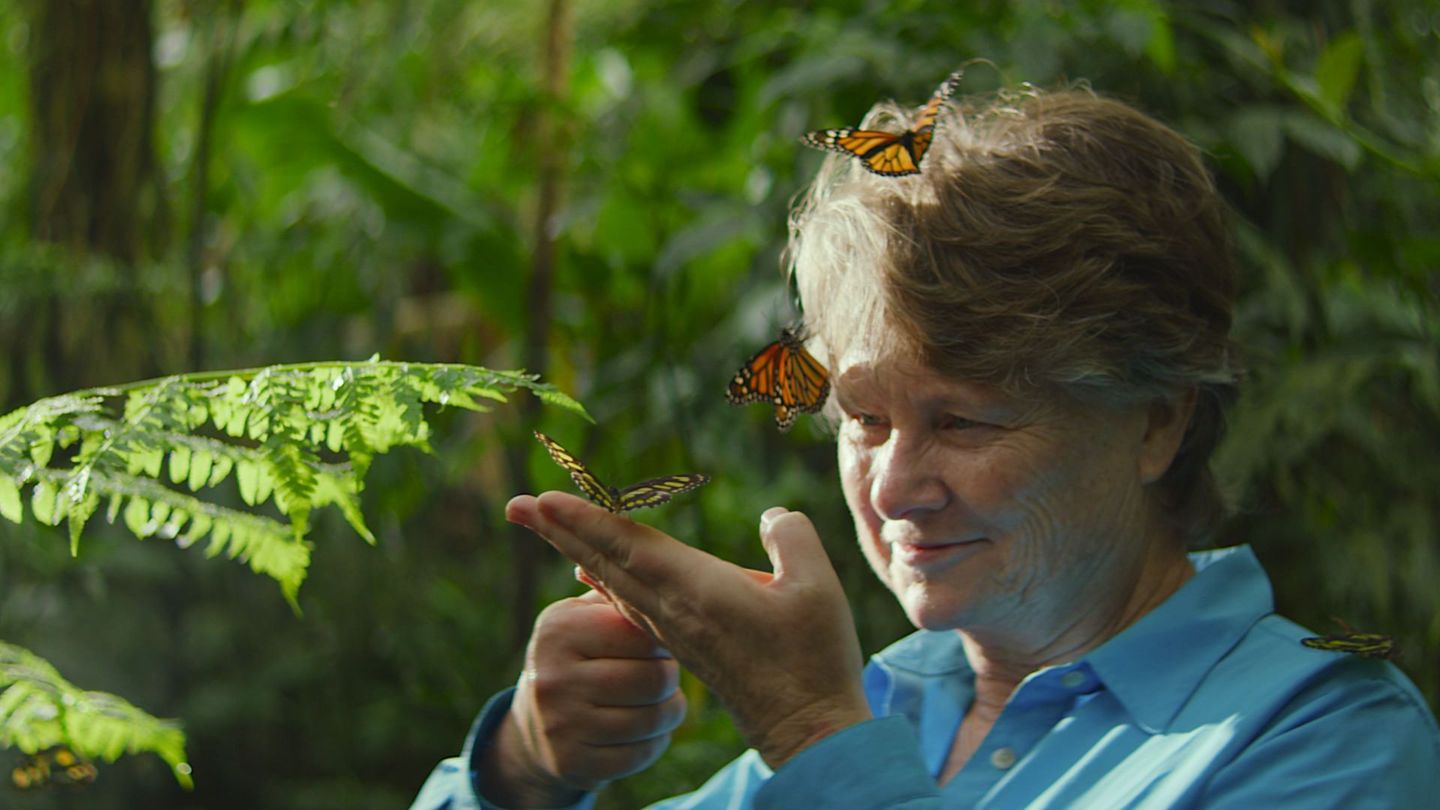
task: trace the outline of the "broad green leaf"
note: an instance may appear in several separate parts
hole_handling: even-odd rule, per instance
[[[1353,169],[1358,165],[1363,154],[1362,146],[1348,134],[1327,122],[1308,114],[1299,114],[1286,117],[1286,132],[1299,143],[1319,156],[1329,159],[1349,169]]]
[[[1257,178],[1261,180],[1267,180],[1278,163],[1283,152],[1285,129],[1285,118],[1279,110],[1270,106],[1250,106],[1240,110],[1230,118],[1227,129],[1228,140],[1246,161]]]
[[[1349,98],[1357,77],[1364,53],[1364,44],[1359,34],[1353,30],[1342,32],[1329,43],[1321,54],[1316,66],[1315,81],[1318,95],[1333,120],[1338,120]]]

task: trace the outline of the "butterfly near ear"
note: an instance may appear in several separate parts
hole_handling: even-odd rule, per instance
[[[1318,649],[1347,653],[1363,657],[1393,660],[1399,656],[1399,650],[1393,637],[1384,634],[1356,631],[1341,619],[1334,619],[1342,627],[1342,632],[1322,636],[1302,638],[1301,643],[1305,646]]]
[[[534,431],[535,438],[545,447],[554,462],[567,471],[575,484],[589,499],[608,510],[617,514],[636,509],[658,506],[667,502],[677,495],[698,488],[710,480],[708,475],[696,473],[662,476],[621,488],[604,484],[576,457],[557,442],[539,431]]]
[[[56,746],[24,757],[11,771],[11,785],[20,790],[31,790],[64,785],[87,785],[95,781],[99,771],[93,763],[64,746]]]
[[[756,402],[772,404],[777,427],[784,433],[792,426],[798,414],[817,412],[823,408],[830,390],[828,370],[804,348],[802,339],[792,329],[782,329],[778,338],[750,358],[735,374],[727,388],[726,397],[731,404],[741,405]]]
[[[935,129],[943,107],[959,85],[963,71],[955,71],[943,81],[922,109],[911,127],[902,133],[848,128],[812,131],[801,137],[801,143],[813,148],[847,154],[858,159],[864,168],[877,175],[892,177],[919,174],[921,163],[933,140]]]

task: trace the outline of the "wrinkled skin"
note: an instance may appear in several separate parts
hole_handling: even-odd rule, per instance
[[[538,620],[516,699],[486,763],[487,794],[492,801],[531,805],[562,804],[593,788],[648,765],[663,749],[683,712],[683,699],[673,685],[673,660],[655,657],[668,653],[705,682],[726,706],[746,741],[774,768],[822,737],[870,717],[860,681],[862,658],[844,593],[808,517],[776,507],[762,516],[761,539],[772,561],[773,574],[741,568],[571,495],[553,492],[512,499],[506,517],[534,530],[601,583],[612,603],[596,593],[550,607]],[[618,691],[653,702],[621,712],[602,704]],[[585,641],[586,634],[604,631],[605,640]]]

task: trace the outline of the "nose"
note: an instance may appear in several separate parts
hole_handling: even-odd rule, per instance
[[[916,517],[921,513],[943,509],[950,499],[937,460],[933,456],[934,444],[918,436],[906,435],[897,431],[891,433],[885,444],[878,448],[872,458],[870,489],[871,505],[880,516],[888,520],[897,520]]]

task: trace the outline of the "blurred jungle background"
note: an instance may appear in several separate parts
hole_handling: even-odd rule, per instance
[[[440,411],[432,454],[401,450],[376,460],[362,504],[379,545],[362,543],[336,513],[315,515],[313,564],[294,616],[274,583],[234,563],[92,521],[73,560],[63,530],[0,520],[0,638],[41,654],[79,687],[113,692],[185,726],[196,789],[186,794],[155,755],[122,757],[86,789],[0,793],[0,806],[23,808],[390,808],[407,806],[434,763],[458,752],[473,713],[517,675],[525,631],[543,603],[580,592],[568,564],[500,519],[508,496],[569,483],[527,435],[538,424],[618,483],[685,469],[713,474],[710,487],[640,518],[741,564],[764,565],[754,529],[761,509],[779,503],[812,514],[849,589],[867,653],[905,633],[905,620],[854,550],[825,432],[809,420],[781,436],[762,407],[731,408],[721,395],[734,368],[792,316],[779,266],[787,206],[822,158],[796,143],[803,130],[852,124],[881,97],[919,104],[956,65],[977,56],[962,91],[1085,81],[1169,121],[1204,148],[1232,205],[1245,286],[1238,327],[1252,373],[1218,464],[1239,510],[1216,543],[1252,542],[1274,577],[1281,610],[1322,633],[1336,618],[1399,638],[1403,666],[1434,705],[1440,695],[1440,324],[1440,6],[1416,0],[1292,2],[842,0],[837,2],[607,0],[347,2],[336,0],[27,0],[0,4],[0,413],[63,391],[187,371],[370,356],[536,370],[587,405],[597,426],[523,396],[489,415]],[[691,714],[661,764],[611,787],[600,806],[622,809],[693,787],[741,747],[723,712],[688,680]]]

